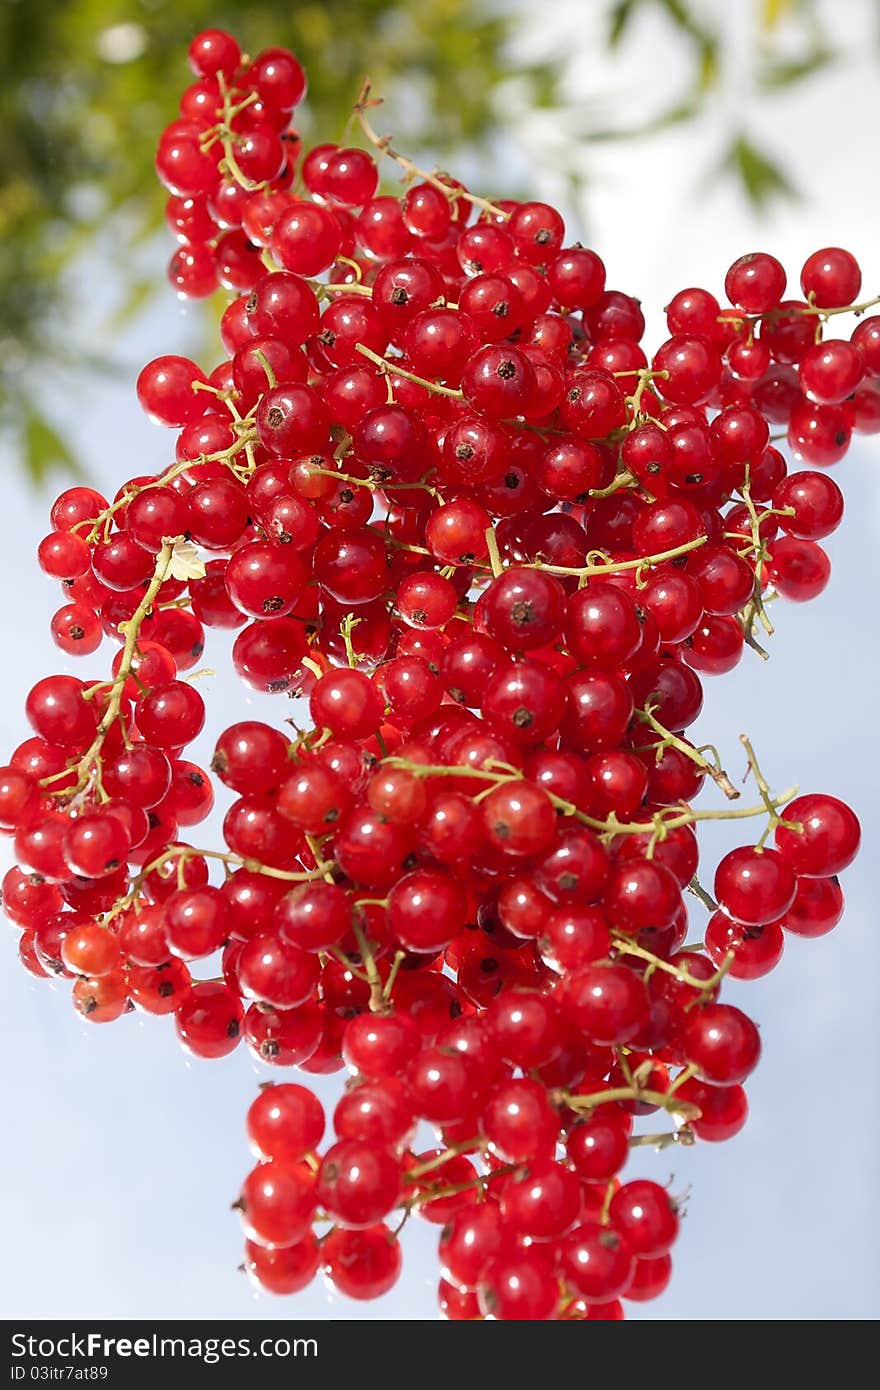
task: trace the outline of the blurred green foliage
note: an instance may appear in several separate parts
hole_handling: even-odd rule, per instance
[[[251,54],[272,43],[292,46],[308,69],[311,90],[297,118],[305,137],[342,138],[348,113],[366,74],[394,108],[396,130],[408,149],[446,158],[466,146],[491,161],[503,120],[497,100],[499,85],[512,74],[507,40],[516,29],[520,0],[248,0],[0,0],[0,126],[4,135],[0,208],[0,431],[13,438],[16,455],[37,482],[54,468],[72,469],[68,445],[41,410],[32,382],[43,382],[47,367],[71,391],[83,365],[113,370],[112,333],[144,306],[158,285],[139,270],[139,251],[162,223],[163,194],[151,170],[157,135],[173,116],[187,76],[184,53],[192,35],[202,27],[228,26]],[[664,11],[671,42],[685,45],[692,55],[690,80],[675,102],[636,130],[587,126],[579,134],[584,141],[636,137],[698,116],[722,78],[726,52],[706,6],[695,0],[580,0],[603,7],[609,51],[627,43],[637,18],[646,8]],[[755,81],[770,88],[802,81],[835,57],[832,47],[817,26],[812,0],[750,0],[756,37]],[[784,172],[742,132],[733,130],[723,168],[757,205],[789,191]],[[515,69],[520,93],[524,82],[533,105],[554,106],[566,55]],[[772,39],[780,23],[800,25],[801,42],[780,61]],[[83,264],[97,281],[82,293]],[[571,5],[573,27],[578,24],[578,5]],[[126,298],[114,303],[110,288]],[[72,266],[80,283],[70,286]]]
[[[61,370],[83,365],[83,343],[94,342],[97,319],[107,327],[101,286],[96,286],[93,322],[73,324],[65,314],[64,272],[97,237],[101,255],[128,267],[126,314],[142,306],[151,288],[132,271],[129,251],[161,224],[163,196],[151,168],[158,133],[176,112],[179,94],[189,79],[185,52],[192,35],[203,27],[229,27],[249,53],[277,43],[292,47],[309,71],[308,101],[298,114],[300,130],[340,138],[365,73],[405,117],[408,142],[441,151],[491,137],[496,126],[492,92],[505,73],[503,47],[511,20],[465,0],[309,0],[281,5],[275,0],[0,0],[0,124],[4,137],[0,216],[0,428],[16,430],[18,451],[35,479],[71,462],[63,442],[28,396],[29,364],[40,361]],[[538,97],[553,87],[548,67],[527,72]]]

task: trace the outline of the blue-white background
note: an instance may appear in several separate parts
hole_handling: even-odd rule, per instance
[[[833,792],[854,804],[863,820],[866,849],[845,878],[848,913],[836,933],[815,942],[790,940],[781,966],[766,980],[730,993],[761,1021],[765,1058],[750,1085],[751,1124],[732,1144],[658,1156],[640,1153],[630,1170],[693,1189],[670,1290],[632,1316],[669,1319],[870,1318],[878,1314],[878,1228],[876,1204],[878,935],[876,906],[878,719],[877,585],[880,538],[880,436],[862,439],[835,473],[848,502],[843,528],[828,544],[835,568],[826,595],[810,606],[773,605],[778,629],[767,666],[748,652],[736,673],[708,685],[699,736],[720,745],[732,775],[743,770],[737,735],[748,729],[772,783]],[[16,965],[14,929],[0,936],[0,1313],[7,1317],[268,1317],[289,1312],[323,1318],[434,1317],[436,1228],[409,1223],[404,1278],[383,1302],[362,1307],[328,1292],[320,1282],[291,1302],[256,1296],[236,1268],[241,1257],[238,1222],[227,1208],[249,1163],[242,1127],[245,1108],[266,1075],[242,1048],[222,1063],[194,1063],[178,1049],[170,1021],[133,1015],[108,1028],[89,1026],[73,1015],[66,985],[33,981]],[[793,280],[805,255],[822,244],[848,245],[863,260],[866,296],[880,290],[877,121],[880,81],[861,2],[838,0],[832,10],[847,59],[793,93],[759,100],[734,62],[717,105],[701,125],[584,155],[590,186],[569,227],[601,252],[611,284],[642,295],[654,344],[662,334],[661,307],[680,286],[703,284],[719,293],[725,265],[744,250],[769,249],[784,259]],[[198,342],[197,320],[168,295],[112,350],[128,369],[117,383],[88,377],[59,389],[53,408],[97,484],[112,491],[127,476],[158,470],[172,459],[173,437],[150,426],[138,411],[130,381],[145,359]],[[47,529],[48,499],[29,492],[13,457],[4,458],[0,561],[4,672],[0,685],[0,756],[27,735],[21,704],[30,684],[48,671],[65,669],[47,634],[57,592],[35,569],[34,548]],[[592,31],[600,8],[563,0],[522,25],[522,53],[561,43],[571,52],[569,95],[636,119],[675,87],[677,59],[647,16],[625,54],[611,64]],[[721,133],[738,120],[781,158],[805,196],[761,221],[747,210],[738,191],[708,177],[721,152]],[[512,135],[498,166],[533,164],[536,192],[555,194],[554,152],[570,153],[567,116],[529,115],[513,81],[506,93]],[[207,762],[214,733],[231,719],[266,710],[225,675],[205,681],[212,719],[199,751]],[[104,263],[94,258],[81,267],[82,313],[97,321],[116,293]],[[731,840],[723,827],[702,837],[706,880]],[[745,43],[751,5],[727,6],[731,45]],[[227,643],[211,637],[205,662],[222,670]],[[111,654],[103,650],[83,666],[98,673]],[[166,246],[145,253],[161,274]],[[324,1096],[338,1091],[339,1077],[318,1080]],[[291,714],[289,705],[268,704],[271,718]]]

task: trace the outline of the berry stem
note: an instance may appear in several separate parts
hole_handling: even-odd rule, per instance
[[[100,782],[101,753],[107,734],[119,716],[124,687],[130,675],[142,624],[150,612],[154,601],[168,574],[175,546],[183,537],[165,538],[157,555],[153,575],[137,608],[130,619],[119,624],[119,630],[125,637],[120,669],[109,688],[107,706],[99,723],[93,740],[77,765],[77,781],[73,793],[74,797],[85,788],[94,774],[98,783],[99,796],[102,801],[108,799]]]
[[[460,400],[464,398],[461,390],[443,386],[435,382],[410,372],[400,367],[393,361],[385,358],[374,352],[364,344],[358,342],[355,347],[357,351],[379,368],[383,374],[388,375],[393,374],[420,386],[433,393]]]
[[[375,148],[398,164],[404,170],[408,183],[417,178],[440,190],[453,203],[462,199],[494,216],[507,220],[508,214],[489,201],[463,189],[450,187],[435,175],[420,168],[411,159],[393,148],[390,136],[379,136],[365,115],[368,109],[382,104],[382,98],[371,98],[371,85],[368,80],[363,86],[353,111],[366,137]]]
[[[369,1008],[372,1013],[385,1014],[389,1013],[389,1006],[384,993],[384,986],[376,964],[374,955],[366,934],[357,919],[353,917],[352,924],[352,929],[370,988]]]
[[[624,834],[653,834],[662,840],[670,830],[702,821],[717,821],[746,819],[768,814],[768,805],[772,806],[776,822],[786,824],[776,812],[797,795],[798,787],[788,789],[778,797],[758,806],[733,809],[701,809],[669,807],[655,813],[651,821],[620,822],[613,814],[606,820],[600,820],[580,811],[575,805],[549,792],[544,792],[556,809],[602,834],[612,837]],[[517,770],[502,773],[464,765],[417,764],[401,757],[392,756],[382,760],[384,765],[406,769],[418,777],[448,776],[472,779],[499,784],[523,779],[523,774]]]
[[[650,1147],[659,1152],[674,1146],[687,1147],[694,1145],[696,1137],[692,1129],[686,1126],[671,1132],[633,1136],[629,1140],[630,1147]]]
[[[495,527],[489,526],[485,533],[485,537],[493,578],[497,578],[503,573],[504,567],[500,554]]]
[[[803,828],[799,823],[785,821],[778,813],[778,806],[774,801],[768,784],[762,773],[751,743],[747,735],[742,734],[740,740],[746,752],[749,768],[752,772],[758,789],[768,815],[768,823],[757,844],[758,849],[762,848],[769,834],[780,824],[801,833]]]
[[[438,1155],[422,1164],[410,1169],[405,1175],[405,1181],[414,1181],[431,1172],[441,1167],[455,1157],[481,1151],[486,1148],[486,1142],[482,1137],[478,1136],[472,1139],[451,1145],[446,1148]]]
[[[233,148],[231,122],[239,111],[250,103],[246,101],[242,104],[233,102],[231,91],[222,72],[217,72],[217,80],[223,103],[223,110],[220,122],[210,131],[206,133],[209,138],[202,142],[202,148],[206,150],[215,139],[219,139],[223,149],[223,163],[229,173],[240,186],[250,192],[258,192],[267,186],[265,182],[255,182],[244,173],[237,161]]]
[[[581,567],[567,567],[535,562],[522,566],[526,568],[537,568],[553,574],[579,577],[582,586],[587,579],[607,574],[633,570],[640,571],[688,553],[706,544],[707,537],[703,535],[669,550],[648,556],[638,557],[631,560],[589,565]]]
[[[313,871],[297,871],[287,870],[264,864],[258,860],[228,852],[214,851],[186,845],[172,845],[142,868],[139,874],[133,879],[130,891],[115,904],[102,919],[107,922],[132,905],[139,895],[144,882],[152,871],[162,873],[162,869],[179,861],[185,863],[188,859],[197,857],[214,860],[235,868],[244,868],[251,872],[292,883],[312,882],[325,877],[333,865],[321,862]]]
[[[348,473],[314,466],[310,471],[310,476],[327,476],[349,485],[364,488],[372,492],[381,491],[418,490],[426,493],[436,499],[442,501],[440,493],[426,482],[404,483],[384,483],[371,479],[360,478]]]
[[[140,486],[124,489],[123,494],[94,517],[78,523],[71,529],[76,533],[84,526],[91,526],[85,541],[91,546],[99,539],[102,530],[109,531],[109,524],[116,512],[127,505],[143,492],[165,486],[174,479],[197,465],[215,462],[223,463],[235,472],[231,460],[256,440],[256,432],[246,428],[229,448],[181,461],[171,466],[160,476]]]
[[[403,1204],[408,1210],[414,1209],[433,1201],[453,1196],[476,1189],[481,1193],[492,1182],[515,1173],[526,1173],[522,1164],[507,1164],[488,1173],[477,1175],[470,1181],[429,1190],[406,1199]]]
[[[718,910],[718,904],[704,888],[695,874],[688,885],[688,891],[699,900],[702,904],[711,914]]]
[[[636,717],[661,736],[661,742],[658,746],[657,761],[666,747],[674,747],[698,766],[714,780],[729,800],[739,799],[740,794],[731,781],[728,775],[720,766],[720,759],[714,764],[702,756],[703,749],[696,748],[667,729],[655,717],[653,711],[657,706],[648,703],[642,710],[636,710]],[[712,746],[705,744],[704,748]]]
[[[386,1004],[390,1003],[395,982],[402,963],[405,958],[405,952],[399,949],[395,954],[389,974],[383,989],[383,998]]]
[[[265,353],[258,348],[253,354],[262,367],[266,376],[269,388],[274,389],[277,384],[277,380],[274,370]]]
[[[622,1101],[642,1101],[672,1113],[678,1114],[687,1119],[699,1118],[700,1108],[693,1103],[675,1099],[673,1092],[660,1092],[652,1090],[645,1090],[637,1086],[622,1086],[587,1095],[576,1095],[566,1092],[557,1093],[559,1100],[573,1110],[587,1113],[601,1105]]]
[[[673,976],[683,984],[698,990],[705,992],[715,989],[729,969],[733,959],[733,954],[729,952],[722,964],[713,975],[704,980],[692,975],[686,970],[674,965],[632,941],[619,932],[613,931],[617,951],[622,954],[633,956],[646,961],[654,969],[658,969]]]

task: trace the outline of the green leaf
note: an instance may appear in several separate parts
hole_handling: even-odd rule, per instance
[[[661,0],[662,7],[672,22],[683,32],[687,34],[702,46],[709,42],[715,42],[713,36],[700,23],[689,6],[681,0]]]
[[[105,326],[105,331],[115,333],[127,327],[162,286],[155,277],[144,277],[136,280],[126,286],[126,293],[122,301],[109,318]]]
[[[645,122],[635,126],[623,127],[594,128],[584,131],[583,138],[595,143],[632,140],[652,135],[692,119],[699,112],[699,102],[693,97],[667,108]]]
[[[835,61],[836,55],[827,49],[818,49],[808,56],[799,60],[781,61],[764,65],[759,71],[757,77],[758,85],[767,90],[774,90],[786,88],[801,81]]]
[[[797,8],[799,0],[763,0],[761,7],[761,25],[764,31],[768,32],[775,28],[791,11]]]
[[[798,195],[783,170],[751,142],[747,136],[740,134],[734,140],[720,167],[720,172],[733,173],[740,181],[746,194],[755,208],[763,209],[776,197],[794,198]]]
[[[619,0],[613,7],[610,15],[607,41],[610,48],[614,49],[618,46],[640,1],[641,0]]]
[[[32,482],[40,486],[53,471],[60,470],[82,477],[82,472],[74,455],[65,441],[48,420],[40,414],[28,403],[25,407],[24,423],[21,435],[25,468]]]

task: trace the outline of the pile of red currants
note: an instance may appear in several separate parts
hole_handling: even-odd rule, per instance
[[[663,1185],[623,1173],[632,1150],[728,1140],[746,1123],[745,1082],[761,1055],[756,1024],[719,996],[725,975],[754,980],[779,964],[786,935],[819,936],[836,926],[844,904],[837,877],[859,848],[857,816],[833,795],[773,794],[744,736],[757,804],[743,808],[714,751],[686,737],[703,704],[702,675],[728,672],[770,627],[767,599],[810,600],[826,586],[830,565],[820,543],[842,520],[843,495],[824,469],[845,455],[853,432],[880,430],[880,317],[862,317],[859,264],[845,249],[818,250],[802,268],[799,297],[786,298],[786,271],[770,254],[746,254],[726,272],[724,299],[687,287],[668,303],[669,339],[648,357],[638,299],[607,286],[598,254],[566,239],[562,216],[546,203],[484,200],[447,175],[422,171],[372,129],[368,89],[354,110],[365,140],[404,169],[403,196],[378,194],[378,163],[365,149],[323,144],[303,154],[290,120],[307,87],[297,59],[281,48],[245,59],[229,34],[207,30],[189,48],[196,77],[159,144],[157,163],[178,245],[168,275],[182,295],[233,292],[220,325],[227,356],[209,375],[179,355],[150,361],[136,383],[142,408],[176,434],[176,460],[153,476],[128,479],[111,501],[80,485],[56,499],[38,563],[64,590],[51,633],[68,657],[115,646],[109,678],[53,674],[32,687],[24,708],[32,731],[0,773],[0,826],[13,837],[17,864],[2,880],[3,912],[21,930],[20,959],[33,975],[70,979],[75,1009],[96,1024],[136,1011],[170,1015],[184,1048],[217,1059],[244,1042],[264,1064],[346,1076],[327,1140],[324,1110],[310,1089],[287,1081],[263,1087],[246,1118],[256,1162],[239,1195],[248,1270],[261,1289],[293,1294],[323,1270],[339,1291],[364,1300],[389,1291],[401,1271],[400,1230],[412,1213],[441,1227],[439,1305],[448,1318],[619,1320],[624,1300],[651,1300],[668,1284],[678,1205]],[[308,729],[245,720],[220,732],[210,773],[185,757],[206,720],[204,698],[188,679],[210,629],[234,629],[233,666],[251,689],[308,699]],[[726,818],[757,830],[718,864],[711,891],[698,880],[697,824]],[[184,839],[213,807],[212,775],[231,795],[220,851]],[[859,317],[851,338],[824,336],[839,312]],[[730,804],[693,808],[707,777]],[[772,442],[786,436],[798,472]]]

